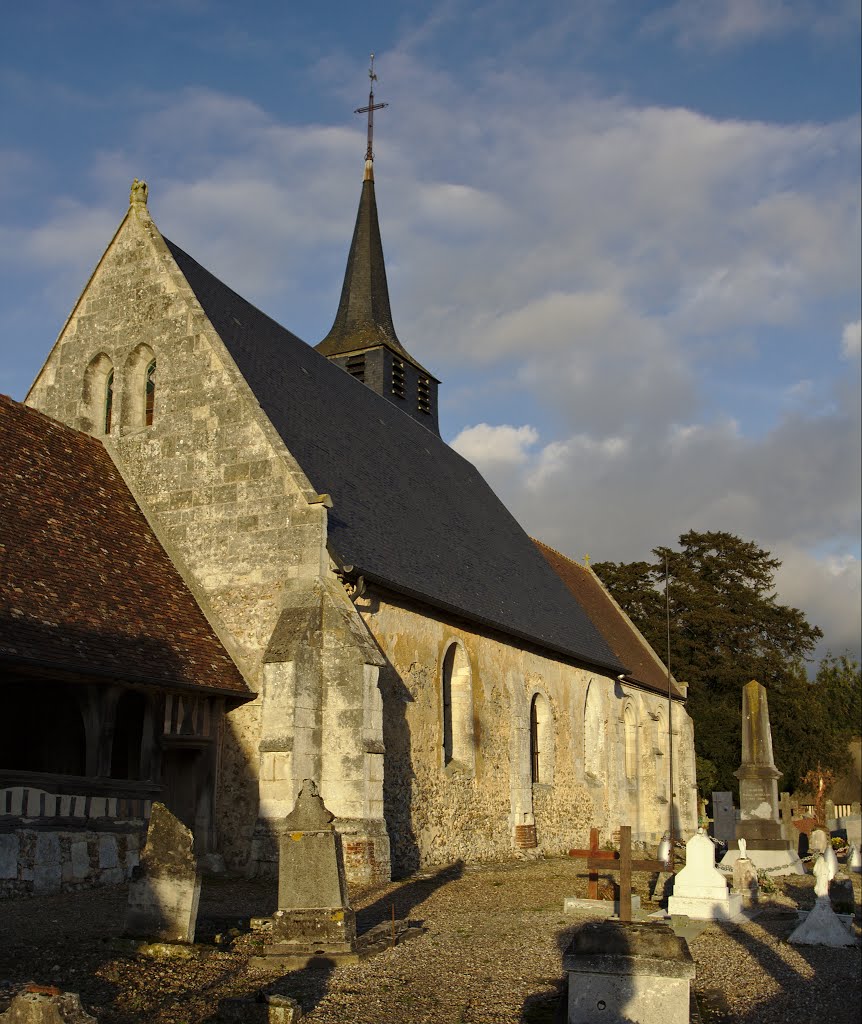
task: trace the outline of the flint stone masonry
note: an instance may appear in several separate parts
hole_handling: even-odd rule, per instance
[[[676,936],[670,926],[658,923],[591,922],[578,928],[563,955],[563,968],[568,974],[568,1024],[621,1024],[626,1021],[641,1024],[689,1024],[690,984],[695,975],[695,966],[685,940]]]
[[[63,993],[56,990],[42,992],[34,991],[26,991],[16,996],[6,1011],[0,1014],[0,1024],[96,1024],[96,1018],[86,1013],[80,1004],[80,997],[75,993]]]
[[[136,875],[130,886],[125,924],[125,934],[158,942],[194,943],[194,939],[201,883],[200,875],[193,851],[194,835],[162,804],[153,803],[146,843]]]
[[[742,909],[742,894],[729,892],[724,876],[715,867],[715,848],[710,838],[700,832],[692,836],[686,845],[686,865],[675,877],[673,894],[668,900],[668,913],[672,915],[685,915],[692,918],[711,920],[729,920],[738,916]]]

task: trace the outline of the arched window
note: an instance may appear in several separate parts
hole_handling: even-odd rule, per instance
[[[153,425],[155,401],[155,391],[156,383],[155,379],[156,371],[156,361],[152,360],[147,367],[145,381],[145,425],[149,426]]]
[[[156,384],[156,355],[148,344],[141,343],[134,348],[126,360],[123,373],[123,391],[121,407],[121,427],[124,432],[140,430],[152,425],[154,421]]]
[[[114,371],[111,359],[104,353],[100,353],[91,360],[84,373],[82,396],[82,413],[79,423],[80,429],[95,434],[109,434],[114,420]]]
[[[104,433],[109,434],[111,430],[113,407],[114,385],[114,374],[113,370],[108,375],[105,387],[104,414]]]
[[[551,784],[553,777],[554,737],[553,732],[553,720],[547,699],[541,693],[536,693],[532,699],[530,707],[530,775],[532,784]]]
[[[456,642],[451,644],[444,655],[441,675],[443,715],[443,752],[444,764],[456,763],[464,767],[472,768],[474,764],[474,734],[473,719],[472,674],[469,659],[462,645]]]
[[[625,771],[627,779],[634,780],[636,776],[637,760],[636,744],[637,740],[637,727],[634,709],[631,704],[627,704],[624,710],[623,718],[624,730],[625,760]]]
[[[584,713],[584,770],[587,775],[598,779],[604,770],[605,728],[601,696],[596,682],[590,682],[588,689]]]

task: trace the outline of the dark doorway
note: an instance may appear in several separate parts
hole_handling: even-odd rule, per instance
[[[85,734],[80,704],[73,688],[61,684],[47,683],[35,680],[4,685],[3,694],[4,708],[0,720],[0,769],[84,776],[85,772]]]

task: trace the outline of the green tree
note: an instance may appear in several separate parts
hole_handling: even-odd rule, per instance
[[[662,547],[654,549],[655,562],[597,563],[592,567],[658,653],[667,657],[667,626],[664,590],[667,575],[670,618],[670,666],[675,678],[689,682],[688,710],[694,720],[697,756],[715,767],[709,786],[737,790],[735,775],[741,756],[740,714],[742,685],[754,678],[767,687],[777,766],[785,772],[782,788],[792,788],[798,779],[802,756],[792,753],[795,743],[807,748],[800,735],[817,710],[813,689],[807,682],[805,666],[823,632],[809,624],[800,610],[779,604],[774,589],[774,576],[781,562],[754,543],[725,532],[687,532],[679,538],[679,550]]]

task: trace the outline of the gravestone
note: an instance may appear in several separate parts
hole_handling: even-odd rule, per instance
[[[139,865],[134,870],[129,892],[125,923],[125,935],[155,942],[194,943],[201,881],[197,863],[193,850],[194,836],[162,803],[154,802],[152,807],[146,841]]]
[[[753,863],[749,858],[741,856],[733,863],[733,889],[742,896],[743,906],[750,907],[758,902],[760,893],[757,871]]]
[[[333,814],[327,810],[314,782],[306,778],[292,811],[285,820],[279,846],[278,908],[272,921],[272,942],[266,949],[266,955],[307,957],[350,953],[355,950],[356,929],[355,915],[348,902],[341,838],[332,826]]]
[[[829,896],[829,884],[834,874],[829,858],[821,854],[817,859],[814,866],[816,899],[814,908],[789,936],[788,942],[803,945],[821,945],[835,947],[840,947],[856,945],[856,940],[834,912]]]
[[[563,956],[563,967],[568,977],[567,1024],[610,1024],[622,1021],[635,1021],[639,1024],[689,1024],[690,986],[695,974],[695,966],[685,940],[676,936],[668,924],[604,921],[587,923],[577,929]]]
[[[850,849],[847,859],[847,866],[850,871],[857,873],[862,872],[862,856],[858,847],[854,845]]]
[[[732,793],[728,791],[712,791],[712,799],[713,837],[720,842],[728,844],[736,838],[736,824],[735,809],[733,803]]]
[[[740,784],[740,820],[736,825],[736,840],[743,839],[747,842],[748,855],[757,869],[768,870],[774,875],[804,874],[805,870],[797,854],[795,844],[784,838],[780,821],[777,781],[783,774],[775,767],[766,688],[753,679],[742,688],[742,764],[735,774]],[[739,856],[738,845],[733,841],[722,861],[722,868],[730,868]]]
[[[686,866],[676,875],[673,893],[668,902],[668,913],[672,915],[678,914],[701,920],[732,920],[742,912],[742,895],[729,891],[724,876],[715,868],[715,847],[709,837],[700,830],[686,843]]]
[[[16,995],[6,1011],[0,1014],[0,1024],[97,1024],[96,1018],[86,1013],[80,1004],[80,998],[76,993],[64,992],[54,988],[29,985],[25,991]]]

